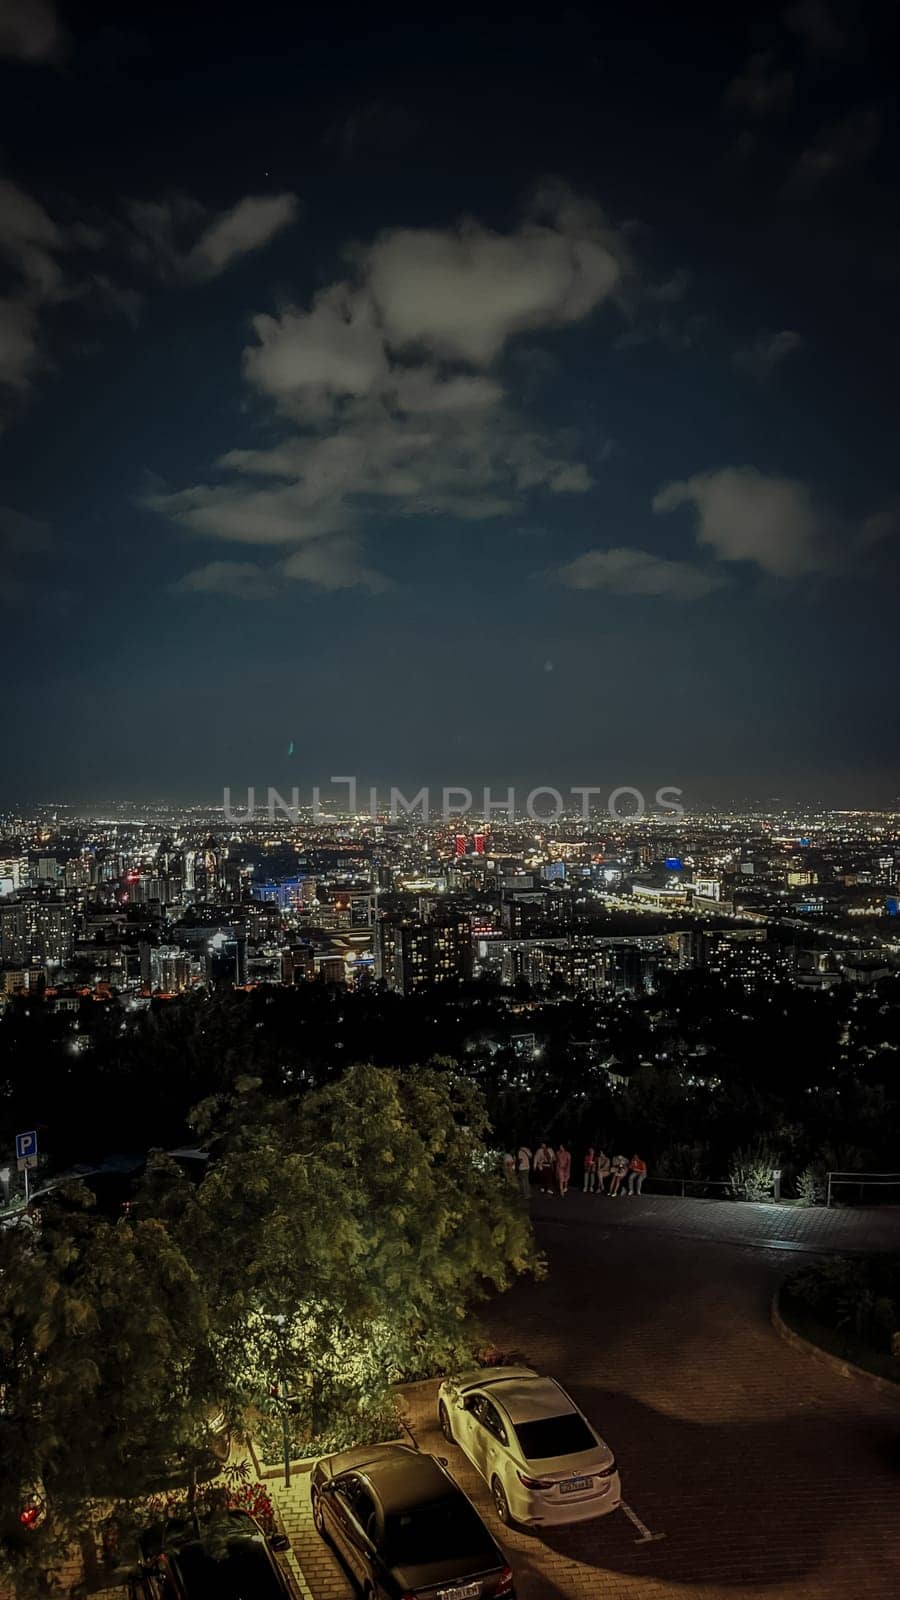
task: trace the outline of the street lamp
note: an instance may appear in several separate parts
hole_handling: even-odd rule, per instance
[[[286,1332],[287,1318],[282,1314],[264,1314],[264,1320],[273,1326],[275,1331],[278,1355],[278,1367],[279,1377],[275,1387],[274,1397],[277,1401],[282,1424],[282,1439],[285,1488],[289,1488],[291,1480],[290,1466],[291,1458],[291,1444],[289,1398],[289,1385],[287,1379],[287,1351]]]

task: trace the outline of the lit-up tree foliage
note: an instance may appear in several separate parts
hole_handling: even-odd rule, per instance
[[[80,1184],[43,1206],[39,1222],[0,1232],[0,1555],[35,1596],[60,1544],[86,1527],[92,1508],[140,1498],[174,1481],[190,1486],[208,1455],[207,1418],[220,1404],[237,1432],[287,1418],[290,1446],[368,1437],[382,1424],[389,1384],[469,1360],[474,1336],[467,1313],[483,1296],[537,1265],[522,1203],[488,1146],[484,1106],[476,1088],[447,1068],[402,1071],[364,1066],[312,1093],[277,1102],[264,1096],[256,1079],[239,1080],[234,1093],[198,1107],[194,1123],[211,1150],[207,1173],[195,1186],[167,1156],[153,1157],[130,1212],[112,1221],[98,1213]],[[49,1513],[41,1526],[23,1530],[18,1513],[36,1489]]]
[[[205,1294],[177,1241],[162,1221],[127,1216],[115,1222],[96,1214],[85,1186],[73,1183],[42,1205],[39,1221],[0,1232],[0,1556],[24,1593],[41,1593],[47,1568],[76,1532],[86,1530],[90,1507],[152,1492],[174,1477],[189,1485],[208,1456],[207,1416],[218,1378],[211,1361]],[[28,1506],[40,1513],[37,1526],[29,1526]]]
[[[211,1101],[199,1109],[197,1130],[210,1140],[215,1155],[208,1176],[186,1200],[178,1226],[183,1247],[206,1285],[213,1340],[231,1392],[258,1405],[275,1387],[292,1393],[295,1434],[313,1438],[347,1435],[379,1409],[390,1381],[451,1366],[472,1352],[468,1311],[480,1298],[536,1265],[527,1217],[486,1143],[488,1131],[481,1097],[468,1081],[449,1070],[423,1069],[405,1072],[359,1065],[329,1086],[288,1103],[263,1099],[252,1079],[225,1105]]]

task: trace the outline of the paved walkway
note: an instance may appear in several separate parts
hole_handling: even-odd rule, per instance
[[[535,1534],[498,1530],[484,1486],[455,1447],[445,1446],[434,1423],[434,1386],[416,1391],[411,1421],[421,1448],[449,1456],[451,1470],[474,1499],[510,1555],[521,1600],[861,1600],[899,1600],[900,1587],[900,1403],[820,1367],[779,1340],[767,1320],[771,1294],[796,1252],[900,1247],[900,1211],[813,1211],[645,1196],[616,1201],[572,1194],[564,1201],[535,1198],[535,1222],[551,1268],[544,1283],[523,1283],[489,1307],[485,1320],[496,1343],[560,1378],[617,1451],[626,1499],[661,1542],[637,1546],[634,1529],[621,1514],[575,1529]],[[292,1492],[287,1521],[314,1600],[345,1600],[353,1594],[344,1574],[310,1527],[305,1478]]]

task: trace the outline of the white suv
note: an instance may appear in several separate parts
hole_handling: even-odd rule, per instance
[[[562,1525],[595,1518],[616,1510],[621,1502],[621,1484],[613,1453],[557,1382],[522,1366],[478,1370],[442,1383],[439,1392],[438,1418],[445,1439],[457,1443],[489,1485],[497,1515],[503,1523]]]

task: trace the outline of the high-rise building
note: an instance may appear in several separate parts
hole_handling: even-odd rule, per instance
[[[65,965],[71,958],[75,937],[75,914],[72,906],[64,903],[39,903],[34,907],[33,930],[33,952],[44,964]]]
[[[186,951],[177,946],[148,947],[149,987],[155,992],[166,994],[176,994],[184,992],[196,983],[200,975],[199,963]]]
[[[25,887],[28,882],[28,861],[26,856],[9,856],[0,858],[0,897]]]
[[[208,940],[206,956],[206,977],[209,984],[228,983],[242,985],[247,982],[247,955],[246,938],[241,934],[220,929]]]
[[[403,994],[410,994],[440,983],[470,977],[472,972],[472,944],[470,920],[466,917],[444,916],[421,922],[400,916],[387,916],[378,925],[378,973],[390,990]]]
[[[28,953],[28,923],[25,905],[14,903],[0,905],[0,962],[21,963],[26,961]]]
[[[604,978],[606,985],[616,993],[624,992],[634,994],[650,992],[655,988],[658,965],[658,956],[635,943],[624,943],[606,948],[603,957]]]

